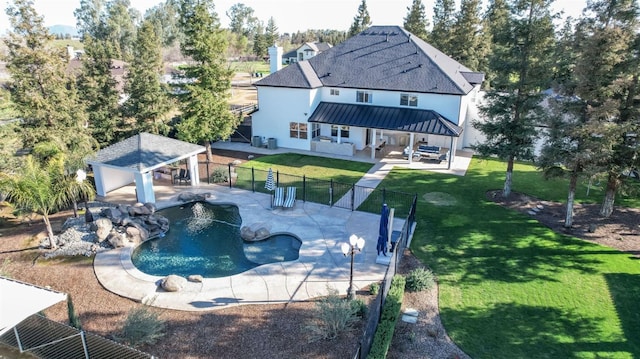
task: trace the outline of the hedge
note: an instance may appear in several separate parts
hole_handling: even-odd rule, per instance
[[[388,294],[381,314],[381,318],[376,330],[371,349],[367,358],[370,359],[385,359],[392,340],[396,323],[400,313],[406,280],[403,276],[395,275],[392,280],[391,286]]]

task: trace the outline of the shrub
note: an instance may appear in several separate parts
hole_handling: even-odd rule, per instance
[[[415,292],[433,288],[435,285],[435,278],[433,273],[430,269],[418,268],[410,272],[406,279],[406,287],[408,291]]]
[[[159,318],[157,314],[146,307],[141,307],[130,311],[122,329],[122,339],[130,345],[149,344],[153,344],[164,335],[165,324],[164,321]]]
[[[67,297],[67,305],[68,313],[69,325],[79,330],[82,330],[82,328],[79,317],[75,311],[74,305],[70,294],[68,294]]]
[[[366,303],[361,299],[355,299],[350,301],[350,304],[352,309],[356,316],[365,318],[364,317],[366,316],[368,308]]]
[[[356,314],[357,310],[352,306],[351,302],[340,297],[337,290],[332,288],[328,288],[329,295],[319,300],[316,305],[316,318],[307,328],[310,332],[310,342],[325,339],[334,339],[342,332],[349,329],[357,319]]]
[[[219,166],[214,168],[210,176],[210,181],[213,183],[218,183],[227,182],[229,178],[228,169],[228,168],[223,166]]]
[[[377,283],[372,283],[370,286],[370,294],[373,295],[377,295],[380,289],[380,284],[376,282]]]
[[[381,314],[381,318],[377,328],[369,354],[367,358],[372,359],[385,359],[392,340],[397,320],[400,312],[405,286],[405,278],[399,275],[394,276]]]

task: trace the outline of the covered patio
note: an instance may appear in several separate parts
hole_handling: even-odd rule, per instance
[[[85,161],[92,167],[95,180],[96,191],[99,196],[105,197],[110,192],[135,182],[136,198],[139,203],[156,203],[155,194],[153,186],[154,172],[168,172],[173,179],[174,173],[169,169],[172,164],[187,159],[187,167],[184,171],[189,171],[190,175],[188,181],[191,186],[199,186],[199,173],[197,155],[206,151],[203,146],[149,133],[141,133],[100,150],[94,157]]]
[[[375,158],[376,152],[389,145],[384,138],[394,134],[409,135],[407,146],[409,150],[407,158],[409,165],[414,160],[415,136],[428,135],[448,138],[448,144],[447,169],[450,169],[455,159],[457,140],[462,133],[462,127],[458,126],[435,111],[422,109],[389,107],[368,105],[358,105],[354,104],[321,102],[308,120],[310,123],[333,126],[345,126],[364,129],[366,137],[364,143],[368,146],[371,158]],[[337,131],[335,146],[341,146],[345,139],[341,138],[341,131]],[[322,138],[313,140],[322,142]]]

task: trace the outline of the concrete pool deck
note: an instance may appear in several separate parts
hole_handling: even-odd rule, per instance
[[[305,300],[327,294],[330,287],[345,295],[349,284],[350,258],[343,255],[339,246],[353,234],[365,238],[364,250],[354,256],[354,286],[356,290],[383,279],[387,266],[376,263],[377,253],[376,248],[380,215],[347,210],[298,200],[293,208],[283,209],[270,209],[271,195],[213,185],[184,189],[194,193],[210,193],[209,201],[213,203],[231,203],[239,207],[243,225],[266,224],[272,233],[290,233],[296,235],[302,242],[299,259],[293,261],[263,265],[243,273],[221,278],[205,278],[202,283],[190,282],[179,292],[167,292],[159,288],[158,283],[163,277],[150,275],[140,272],[131,261],[132,246],[97,253],[94,262],[94,271],[99,281],[106,289],[119,295],[157,307],[189,311],[203,311],[244,304],[271,304]],[[169,198],[156,203],[159,209],[181,204],[177,199],[178,193],[173,193]],[[393,230],[400,230],[404,223],[404,214],[393,220]]]

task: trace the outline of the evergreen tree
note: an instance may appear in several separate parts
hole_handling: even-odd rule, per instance
[[[637,34],[638,30],[638,7],[634,0],[612,1],[601,0],[589,3],[584,13],[592,16],[582,18],[578,24],[576,34],[577,61],[575,66],[576,86],[575,91],[578,97],[584,101],[589,119],[599,123],[597,134],[602,144],[600,152],[610,155],[602,163],[608,178],[600,214],[606,217],[611,216],[616,195],[622,184],[622,172],[637,164],[639,147],[634,143],[634,138],[640,129],[639,118],[638,78],[640,69],[639,51]]]
[[[225,13],[230,20],[229,29],[232,33],[238,34],[251,39],[256,33],[260,22],[254,15],[254,9],[241,3],[236,3]]]
[[[43,24],[43,18],[36,13],[31,0],[15,0],[13,5],[8,8],[7,13],[12,29],[4,40],[7,47],[7,69],[12,76],[8,86],[14,106],[21,119],[21,130],[23,145],[27,148],[32,148],[41,143],[54,143],[63,150],[76,162],[95,149],[95,143],[83,126],[86,120],[85,113],[79,104],[76,90],[72,80],[66,74],[66,53],[51,46],[50,42],[53,38]]]
[[[121,59],[128,62],[133,59],[134,43],[136,39],[136,23],[140,18],[138,11],[132,8],[129,0],[112,0],[107,5],[106,12],[107,10],[106,27],[107,39],[113,44],[114,52],[114,58]]]
[[[124,105],[125,116],[135,119],[136,125],[132,134],[143,132],[165,135],[169,132],[169,112],[173,107],[169,97],[167,87],[159,81],[163,68],[160,51],[160,40],[156,35],[152,23],[148,20],[143,22],[137,34],[134,50],[134,59],[129,69],[126,80],[125,91],[129,96]]]
[[[253,40],[253,52],[256,56],[260,58],[264,57],[267,53],[267,49],[270,45],[267,43],[265,34],[262,25],[259,25],[256,30]]]
[[[179,7],[178,0],[168,0],[148,10],[145,14],[145,20],[148,20],[152,22],[156,35],[161,41],[162,46],[169,47],[179,40],[181,35],[178,24],[179,16],[178,17]]]
[[[279,37],[278,31],[278,27],[276,25],[274,17],[270,17],[267,23],[267,25],[265,31],[265,37],[264,35],[266,47],[272,46],[276,43]]]
[[[483,20],[483,31],[488,48],[488,55],[482,63],[481,67],[485,73],[485,80],[483,84],[484,88],[489,89],[493,87],[493,80],[498,75],[494,73],[495,67],[489,63],[493,57],[492,54],[496,52],[506,52],[504,48],[509,42],[509,7],[506,0],[490,0],[488,8]]]
[[[477,70],[480,68],[482,60],[486,57],[486,51],[487,51],[485,39],[481,26],[480,9],[480,0],[462,0],[461,4],[461,8],[456,17],[450,41],[450,56],[471,69]]]
[[[217,16],[213,10],[213,4],[211,0],[181,0],[180,22],[185,39],[181,46],[182,53],[191,59],[192,63],[184,68],[184,76],[192,82],[183,87],[183,92],[179,97],[182,114],[181,122],[177,125],[178,137],[183,140],[195,143],[202,143],[206,146],[207,159],[211,160],[211,140],[228,139],[239,123],[239,118],[231,114],[227,101],[231,85],[230,80],[233,72],[227,67],[225,55],[226,45],[224,34],[220,28]]]
[[[366,4],[366,0],[362,0],[362,1],[358,8],[358,14],[354,17],[354,21],[350,28],[348,34],[348,38],[358,34],[363,31],[367,29],[372,24],[370,16]]]
[[[425,7],[421,0],[413,0],[411,7],[407,7],[408,13],[404,19],[404,23],[403,25],[405,29],[421,39],[427,42],[428,33],[427,29],[429,25],[428,19],[426,18]]]
[[[85,35],[83,42],[85,51],[82,71],[78,78],[78,86],[88,117],[88,126],[95,140],[103,147],[111,144],[121,139],[123,134],[129,133],[128,129],[124,128],[119,113],[119,97],[116,87],[116,81],[111,74],[112,60],[110,43]]]
[[[451,46],[450,42],[453,35],[453,26],[455,22],[455,5],[454,0],[436,0],[434,5],[433,28],[429,36],[430,44],[446,54],[450,54],[451,50]]]
[[[546,0],[530,0],[514,3],[510,8],[510,14],[507,26],[501,28],[509,33],[500,33],[493,39],[503,41],[497,44],[491,59],[492,70],[497,74],[493,89],[486,93],[487,102],[480,107],[487,118],[486,122],[478,122],[474,124],[486,137],[486,141],[475,148],[483,155],[495,155],[507,161],[507,168],[503,191],[503,196],[508,197],[511,192],[514,160],[531,160],[533,156],[533,144],[536,134],[535,125],[542,124],[541,91],[549,86],[551,69],[550,59],[552,54],[554,37],[553,19],[550,13],[550,2]]]

